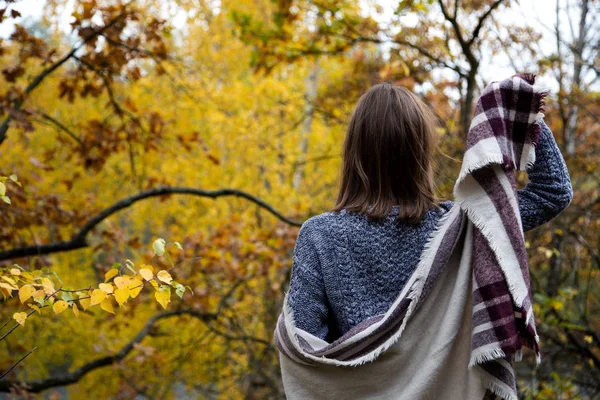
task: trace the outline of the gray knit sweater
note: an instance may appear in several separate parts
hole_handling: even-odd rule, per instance
[[[298,327],[322,339],[331,340],[346,332],[365,319],[385,312],[400,292],[416,267],[427,239],[439,220],[454,204],[450,200],[440,203],[440,208],[430,210],[419,224],[413,225],[395,219],[398,212],[397,206],[387,218],[377,221],[370,220],[364,215],[345,211],[324,213],[309,219],[301,226],[294,250],[292,272],[288,300]],[[530,230],[550,220],[570,204],[573,194],[567,167],[549,128],[543,123],[541,136],[536,149],[536,162],[528,171],[529,182],[523,189],[518,191],[518,201],[524,230]]]

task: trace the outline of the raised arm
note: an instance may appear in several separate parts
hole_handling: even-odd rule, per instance
[[[287,301],[293,312],[296,327],[305,330],[313,335],[325,340],[328,333],[328,322],[329,308],[323,280],[319,258],[313,239],[311,219],[303,224],[298,235],[294,250],[291,280]]]
[[[522,190],[518,190],[518,202],[524,231],[535,228],[549,221],[556,216],[569,205],[573,197],[573,191],[567,167],[549,127],[542,120],[541,125],[542,131],[536,149],[536,160],[533,166],[527,170],[529,182]]]

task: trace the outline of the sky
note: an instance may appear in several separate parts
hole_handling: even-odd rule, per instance
[[[544,54],[551,54],[556,45],[551,30],[556,21],[555,8],[555,0],[520,0],[509,10],[502,10],[495,16],[498,18],[509,19],[511,23],[524,26],[529,25],[544,35],[539,44]],[[363,8],[381,23],[385,23],[393,15],[394,7],[398,4],[398,0],[359,0]],[[482,65],[481,74],[484,80],[488,81],[500,79],[514,73],[513,69],[510,64],[510,60],[499,57],[494,64]],[[23,18],[39,19],[43,11],[44,0],[19,0],[14,7],[22,14]],[[64,26],[65,32],[69,30],[70,13],[73,5],[65,7],[60,24]],[[5,38],[9,36],[12,31],[13,21],[8,21],[0,25],[0,37]],[[184,23],[186,15],[178,15],[170,22],[176,27]],[[374,3],[381,4],[384,13],[377,15],[370,12]],[[548,86],[552,85],[548,81]]]

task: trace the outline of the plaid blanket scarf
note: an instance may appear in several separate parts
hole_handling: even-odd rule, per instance
[[[506,400],[517,400],[516,380],[511,362],[520,360],[523,345],[533,350],[539,363],[539,349],[532,308],[527,256],[517,201],[514,171],[524,169],[535,161],[534,147],[540,132],[538,122],[542,115],[545,93],[534,86],[535,76],[526,74],[490,84],[480,96],[468,134],[461,170],[454,189],[456,204],[439,222],[424,250],[416,270],[386,313],[367,319],[333,342],[327,343],[296,327],[286,299],[275,330],[274,341],[279,350],[284,386],[288,398],[398,398],[415,399],[436,398],[442,393],[448,398],[488,398],[492,393]]]

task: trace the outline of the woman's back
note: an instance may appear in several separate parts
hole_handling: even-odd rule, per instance
[[[394,208],[389,216],[380,220],[370,220],[366,215],[344,211],[325,213],[311,218],[304,223],[296,243],[294,270],[290,286],[289,303],[295,311],[297,326],[324,339],[329,331],[331,337],[345,333],[358,323],[372,316],[384,313],[389,307],[416,267],[421,253],[429,236],[441,217],[451,206],[452,202],[444,202],[437,208],[432,208],[418,224],[397,220],[398,206]]]
[[[328,212],[311,218],[304,223],[299,233],[294,253],[293,267],[288,300],[298,327],[320,338],[331,340],[345,333],[365,319],[385,312],[400,292],[416,267],[425,244],[440,219],[452,206],[454,202],[448,201],[439,204],[439,208],[430,208],[417,225],[397,218],[401,206],[395,206],[389,215],[379,220],[369,219],[366,214],[342,210],[338,212]],[[536,150],[536,163],[528,169],[529,184],[517,192],[523,230],[528,231],[550,220],[568,206],[573,194],[567,167],[550,130],[546,124],[541,121],[541,134]]]

